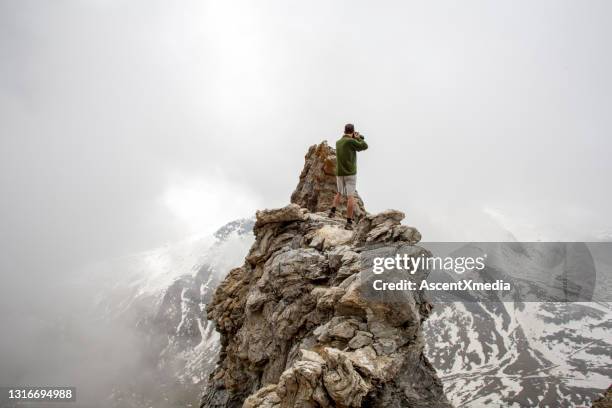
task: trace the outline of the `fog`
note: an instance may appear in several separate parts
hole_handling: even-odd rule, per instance
[[[396,207],[407,214],[406,222],[419,228],[426,240],[496,240],[508,232],[523,240],[609,240],[612,236],[612,194],[609,187],[612,117],[610,1],[441,1],[335,2],[100,0],[62,1],[0,0],[0,270],[2,281],[0,289],[0,386],[16,382],[51,383],[60,373],[68,384],[97,363],[80,366],[84,356],[95,355],[92,339],[119,339],[118,362],[131,353],[130,333],[92,327],[75,314],[95,288],[70,286],[88,264],[173,242],[193,234],[209,233],[232,219],[252,215],[256,209],[287,204],[310,144],[338,139],[346,122],[354,122],[371,147],[359,157],[358,189],[370,212]],[[43,329],[72,318],[85,344],[48,343]],[[116,369],[115,360],[105,360],[110,368],[100,378]]]

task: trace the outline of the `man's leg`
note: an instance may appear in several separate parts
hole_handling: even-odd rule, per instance
[[[336,213],[336,209],[340,203],[341,198],[342,194],[341,193],[345,190],[343,178],[342,177],[338,177],[336,178],[337,184],[337,192],[334,198],[332,205],[332,207],[327,215],[331,218],[335,217]]]
[[[340,202],[341,196],[342,195],[338,192],[337,192],[334,198],[331,209],[329,210],[328,217],[330,218],[334,218],[336,214],[336,209]]]
[[[353,219],[354,203],[354,197],[351,193],[347,198],[347,218],[351,220]]]
[[[341,196],[340,192],[337,192],[334,198],[332,206],[334,209],[337,208],[340,202],[341,198]]]
[[[353,176],[349,176],[345,178],[346,184],[345,182],[346,187],[347,197],[347,220],[346,229],[351,230],[353,229],[354,202],[354,196],[356,192],[356,177],[354,174]]]

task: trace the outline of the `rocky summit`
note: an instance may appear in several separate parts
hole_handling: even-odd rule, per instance
[[[345,231],[343,217],[331,219],[326,214],[335,193],[335,151],[324,142],[309,149],[296,191],[292,195],[290,204],[284,208],[258,211],[254,228],[256,239],[242,266],[230,271],[207,306],[207,315],[215,324],[221,338],[221,349],[218,365],[212,373],[203,396],[201,407],[431,407],[440,408],[451,407],[443,393],[442,384],[425,355],[422,327],[432,308],[424,293],[407,291],[383,296],[367,291],[375,277],[370,268],[374,257],[405,253],[415,256],[429,253],[417,245],[421,237],[417,229],[400,224],[405,214],[392,209],[375,215],[367,213],[361,199],[357,200],[359,222],[353,231]],[[423,272],[418,272],[412,278],[423,279]]]

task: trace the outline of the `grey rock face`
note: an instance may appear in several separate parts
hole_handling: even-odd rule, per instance
[[[202,400],[201,407],[361,407],[450,407],[438,378],[423,353],[424,341],[420,328],[432,307],[419,292],[407,292],[390,301],[366,294],[363,285],[369,285],[371,260],[374,255],[402,251],[418,253],[426,250],[414,245],[421,236],[416,229],[400,225],[404,214],[392,210],[376,215],[369,215],[364,211],[355,231],[347,234],[340,220],[329,219],[322,213],[334,190],[327,181],[315,179],[333,163],[332,150],[325,143],[310,148],[298,187],[292,198],[293,204],[280,209],[258,212],[255,228],[256,241],[242,266],[231,271],[217,289],[206,310],[220,332],[222,348],[218,365],[211,375]]]
[[[255,226],[260,227],[270,223],[287,222],[301,220],[304,218],[304,212],[299,206],[295,204],[291,204],[283,208],[278,209],[266,210],[257,211],[256,216],[256,221]]]
[[[291,197],[291,203],[294,203],[313,212],[319,212],[329,210],[336,192],[336,179],[335,175],[336,161],[336,151],[325,142],[311,146],[308,151],[305,157],[305,164],[300,176],[298,185]],[[356,199],[355,218],[360,219],[366,212],[362,199],[356,194]],[[345,211],[345,207],[346,203],[343,201],[338,209],[339,214]]]

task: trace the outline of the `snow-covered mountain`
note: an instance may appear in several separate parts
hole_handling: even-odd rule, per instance
[[[140,375],[129,382],[122,379],[109,399],[109,405],[120,407],[146,407],[195,406],[208,375],[216,362],[220,346],[218,334],[206,315],[205,308],[217,285],[229,270],[240,265],[254,240],[252,232],[254,220],[242,219],[228,223],[211,236],[195,237],[156,249],[98,264],[88,269],[86,277],[97,280],[96,285],[99,290],[95,300],[95,314],[104,322],[111,322],[114,328],[119,324],[131,329],[130,334],[138,342],[142,356],[138,362]]]
[[[512,301],[443,301],[434,299],[434,312],[426,324],[425,334],[428,344],[428,356],[444,382],[447,395],[456,406],[467,407],[567,407],[590,406],[601,390],[605,390],[612,380],[612,306],[607,295],[598,289],[609,285],[610,271],[604,266],[609,255],[610,244],[594,245],[595,265],[586,244],[500,243],[481,245],[482,252],[488,252],[491,268],[478,275],[517,281],[517,276],[529,277],[520,281],[522,293],[537,293],[544,297],[553,295],[549,285],[563,269],[564,277],[580,271],[576,279],[595,302],[538,302],[529,296]],[[472,244],[463,248],[473,252],[477,248]],[[575,262],[577,257],[587,261]],[[468,274],[470,278],[476,278],[475,274]]]
[[[426,325],[425,334],[428,344],[428,356],[444,383],[446,394],[455,406],[470,407],[564,407],[589,406],[600,391],[608,387],[612,378],[611,334],[612,324],[612,306],[608,303],[565,303],[517,302],[491,303],[456,302],[438,304]]]
[[[610,384],[612,376],[612,305],[599,288],[609,286],[610,282],[602,280],[599,274],[594,302],[443,302],[434,300],[434,312],[425,325],[428,357],[443,380],[446,394],[456,407],[528,407],[532,406],[567,407],[590,406],[590,402]],[[103,318],[128,322],[136,328],[147,351],[147,358],[157,374],[127,388],[117,389],[112,400],[116,406],[195,406],[208,374],[216,362],[219,349],[218,335],[206,317],[205,307],[215,287],[230,270],[239,265],[253,243],[252,220],[239,220],[228,224],[212,236],[193,238],[165,247],[98,265],[98,272],[89,276],[104,276],[96,304]],[[504,249],[495,254],[497,267],[510,273],[525,262],[524,252]],[[556,248],[550,247],[553,253],[537,255],[544,261],[555,255]],[[607,258],[599,256],[595,259],[606,264]],[[151,392],[150,384],[158,385],[156,392]]]

